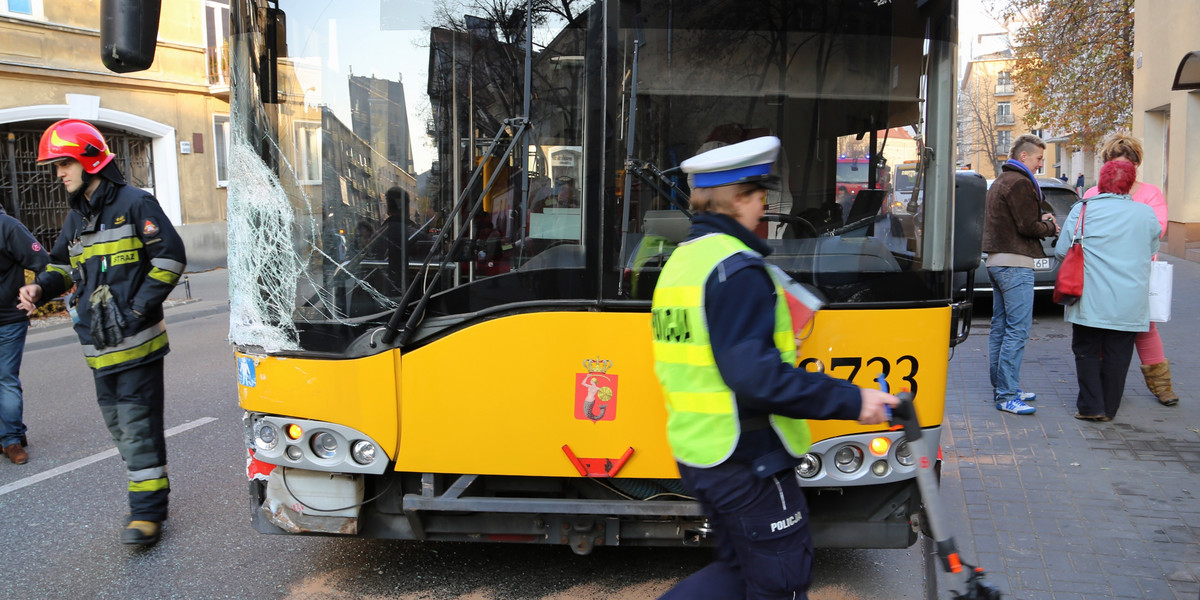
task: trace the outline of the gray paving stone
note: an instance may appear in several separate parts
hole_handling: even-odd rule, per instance
[[[1073,592],[1056,592],[1051,596],[1055,600],[1084,600],[1089,597],[1082,594]]]
[[[1142,598],[1142,589],[1139,583],[1139,579],[1128,575],[1116,576],[1109,574],[1108,579],[1109,585],[1114,594],[1119,598]]]
[[[1018,568],[1016,571],[1016,578],[1023,590],[1042,591],[1050,591],[1049,581],[1046,570],[1037,568],[1031,569]]]
[[[1089,575],[1094,577],[1104,572],[1103,562],[1093,553],[1087,553],[1073,552],[1068,555],[1075,572]]]
[[[1093,574],[1083,581],[1073,579],[1071,575],[1055,573],[1051,576],[1050,587],[1056,598],[1063,593],[1071,593],[1080,594],[1082,598],[1094,599],[1111,597],[1113,593],[1106,580],[1095,578],[1099,575]]]
[[[1071,572],[1073,569],[1069,554],[1065,552],[1046,551],[1043,547],[1041,557],[1046,569],[1053,574]]]
[[[1139,582],[1144,598],[1155,599],[1177,598],[1175,591],[1171,585],[1162,579],[1140,578]]]

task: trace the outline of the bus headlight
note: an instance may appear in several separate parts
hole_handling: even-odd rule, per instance
[[[873,463],[871,467],[871,471],[875,476],[882,477],[888,473],[889,468],[887,462],[883,460],[880,460]]]
[[[274,449],[277,445],[279,440],[279,432],[274,424],[264,421],[259,421],[254,428],[254,444],[258,449],[266,451]]]
[[[895,457],[898,463],[904,466],[912,466],[915,461],[913,454],[912,449],[907,440],[905,440],[898,443],[895,448]]]
[[[338,442],[336,437],[332,433],[325,431],[314,434],[311,440],[310,446],[315,455],[320,458],[327,459],[334,457],[338,448]]]
[[[385,446],[365,432],[335,423],[251,412],[247,411],[243,417],[244,445],[253,458],[265,463],[314,471],[348,474],[384,474],[390,461]]]
[[[838,470],[847,473],[852,473],[858,470],[862,466],[863,460],[863,452],[858,447],[851,445],[846,445],[839,449],[835,455],[835,464]]]
[[[797,473],[802,478],[811,478],[815,476],[820,472],[821,462],[818,456],[810,453],[807,453],[802,456],[796,469]]]
[[[376,455],[376,448],[371,442],[364,440],[359,440],[353,444],[351,451],[352,458],[358,463],[364,465],[368,465],[374,462]]]

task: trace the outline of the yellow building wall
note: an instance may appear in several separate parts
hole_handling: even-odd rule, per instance
[[[1164,189],[1167,199],[1169,224],[1165,250],[1171,255],[1200,261],[1200,91],[1171,91],[1177,67],[1186,54],[1200,49],[1196,41],[1196,31],[1200,30],[1200,0],[1176,0],[1168,3],[1157,0],[1140,0],[1135,3],[1133,134],[1143,140],[1145,148],[1140,178]]]
[[[1011,140],[1015,140],[1021,135],[1032,132],[1035,127],[1026,120],[1025,95],[1020,88],[1014,85],[1012,94],[996,94],[997,74],[1002,71],[1014,71],[1015,60],[1009,59],[985,59],[971,61],[965,74],[960,90],[965,91],[971,90],[978,85],[980,90],[985,92],[991,112],[991,118],[995,123],[997,103],[1010,102],[1013,119],[1013,125],[994,125],[997,131],[1011,131]],[[987,179],[995,179],[996,173],[988,156],[979,144],[986,143],[994,145],[996,141],[994,137],[986,142],[976,139],[971,143],[968,135],[968,144],[974,146],[974,151],[964,153],[964,160],[972,164],[973,170],[979,172]],[[1065,164],[1055,168],[1057,144],[1048,142],[1045,154],[1044,177],[1054,177],[1070,166]],[[1008,159],[1007,148],[999,152],[997,159],[1001,164]],[[1074,181],[1074,173],[1068,173],[1069,180]],[[1050,136],[1042,135],[1044,140]]]
[[[216,223],[225,220],[225,189],[217,187],[212,114],[228,114],[228,88],[210,88],[207,81],[204,0],[171,0],[162,4],[159,40],[153,65],[146,71],[120,75],[109,72],[100,61],[100,0],[45,0],[43,20],[0,16],[0,110],[47,105],[67,105],[67,94],[98,96],[101,107],[135,115],[175,129],[178,169],[176,181],[155,181],[156,191],[162,196],[166,186],[176,188],[182,224]],[[202,135],[203,153],[181,154],[178,141],[193,142],[195,133]]]

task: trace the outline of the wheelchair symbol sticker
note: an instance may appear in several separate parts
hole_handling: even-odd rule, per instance
[[[253,360],[249,357],[238,357],[238,384],[247,387],[256,387],[255,365]]]

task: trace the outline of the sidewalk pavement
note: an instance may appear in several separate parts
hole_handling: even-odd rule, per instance
[[[985,568],[1008,598],[1024,600],[1167,599],[1196,600],[1200,595],[1200,315],[1189,308],[1200,295],[1200,264],[1167,256],[1174,267],[1173,320],[1158,325],[1180,402],[1174,407],[1162,407],[1146,388],[1135,351],[1118,416],[1110,423],[1074,420],[1077,387],[1069,323],[1060,321],[1061,309],[1039,303],[1022,370],[1022,389],[1037,392],[1036,415],[1022,416],[996,411],[987,366],[988,316],[974,318],[970,340],[957,348],[949,370],[944,448],[943,495],[948,510],[965,508],[965,521],[953,531],[966,560]]]
[[[228,282],[228,270],[221,268],[202,272],[186,273],[164,304],[165,321],[169,325],[183,321],[229,311]],[[68,318],[64,316],[56,316],[32,324],[27,337],[25,351],[32,351],[67,344],[79,345],[78,339]]]

